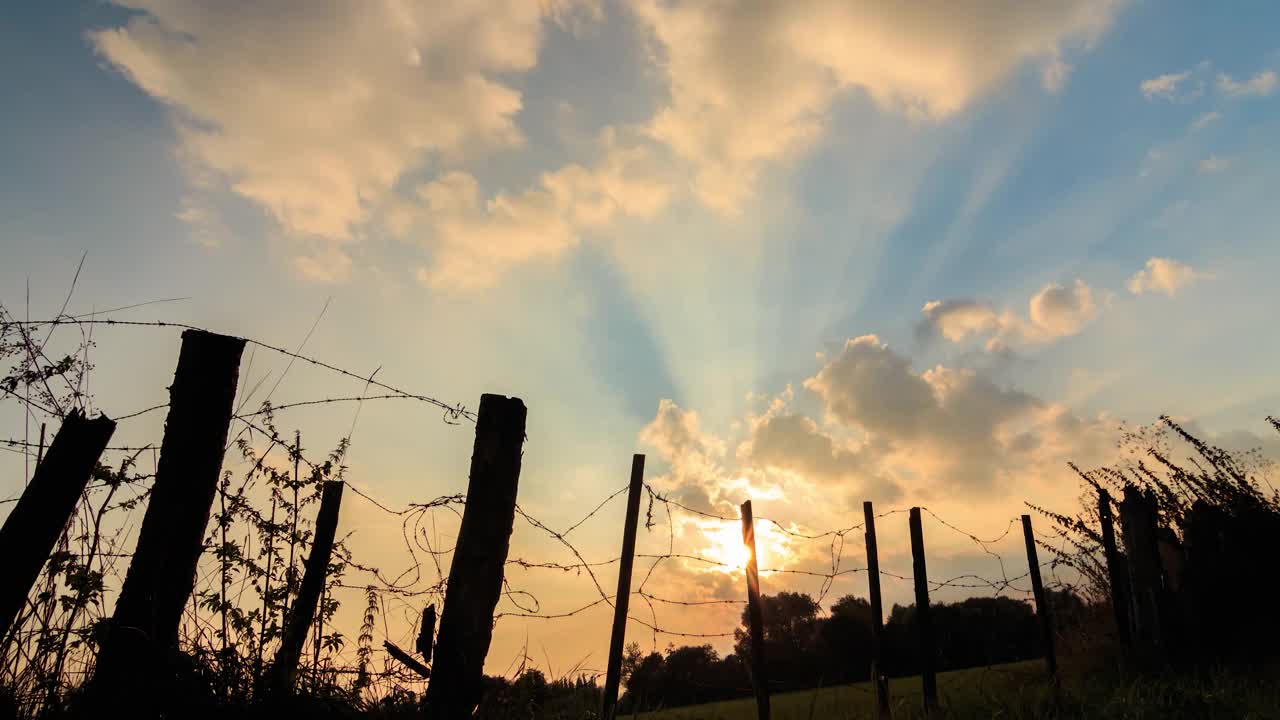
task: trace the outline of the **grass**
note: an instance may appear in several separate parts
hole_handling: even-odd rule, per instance
[[[1040,660],[939,673],[938,678],[940,712],[933,717],[961,720],[984,718],[1090,718],[1135,720],[1221,718],[1248,720],[1280,719],[1280,667],[1274,666],[1259,669],[1142,676],[1066,670],[1059,688],[1051,686]],[[858,720],[875,718],[872,688],[868,682],[813,690],[776,694],[770,699],[773,720]],[[755,699],[748,698],[638,714],[645,720],[755,720]],[[895,720],[923,717],[919,677],[890,680],[891,707]]]
[[[1035,701],[1047,697],[1049,690],[1042,661],[1029,661],[1005,665],[945,672],[938,675],[939,701],[950,717],[961,711],[998,710],[1001,702],[1008,703],[1016,696],[1025,696],[1026,700]],[[825,719],[855,720],[875,718],[873,690],[869,682],[776,694],[771,697],[772,717],[776,720],[794,720]],[[755,699],[747,698],[638,714],[646,720],[750,720],[755,718]],[[921,710],[921,681],[919,677],[892,679],[889,684],[893,716],[897,718],[918,716]]]

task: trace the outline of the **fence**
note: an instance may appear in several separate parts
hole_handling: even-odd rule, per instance
[[[225,655],[236,631],[253,639],[259,693],[288,693],[296,686],[307,636],[314,638],[312,675],[354,673],[365,688],[376,678],[418,686],[427,680],[426,707],[436,717],[466,717],[480,700],[482,673],[494,624],[506,616],[555,620],[603,605],[614,608],[601,715],[610,718],[615,710],[628,622],[660,635],[700,639],[733,637],[733,633],[683,632],[660,624],[656,606],[747,605],[752,682],[760,718],[769,717],[769,664],[764,654],[759,575],[798,576],[819,582],[819,603],[838,579],[865,572],[875,612],[876,637],[872,667],[877,709],[887,717],[890,691],[881,660],[881,577],[901,580],[914,586],[926,707],[937,707],[929,608],[929,593],[951,587],[1031,593],[1042,625],[1047,671],[1054,674],[1053,632],[1040,571],[1055,564],[1037,560],[1037,545],[1051,549],[1046,535],[1037,536],[1027,515],[1012,519],[1002,536],[983,540],[920,506],[876,513],[871,501],[864,503],[864,522],[813,533],[768,517],[754,517],[749,499],[736,517],[692,508],[644,481],[644,456],[634,456],[630,481],[567,529],[559,532],[527,512],[517,502],[526,410],[519,399],[485,395],[477,412],[398,388],[276,346],[174,324],[75,320],[138,327],[179,327],[185,332],[169,403],[116,419],[167,409],[168,419],[153,475],[126,477],[124,469],[101,483],[110,493],[97,512],[98,522],[121,487],[152,482],[126,503],[147,508],[133,552],[104,551],[95,545],[80,564],[100,577],[121,558],[130,560],[112,619],[95,628],[83,666],[97,668],[85,687],[91,701],[137,713],[144,701],[162,702],[154,686],[176,659],[181,624],[191,621]],[[415,400],[440,409],[448,423],[476,423],[469,492],[395,509],[342,480],[341,448],[325,462],[306,458],[298,435],[291,442],[274,427],[274,413],[288,408],[392,398]],[[71,441],[79,420],[70,414],[0,535],[5,547],[22,548],[38,570],[55,540],[22,546],[28,534],[57,539],[73,515],[74,503],[40,501],[56,487],[89,488],[91,471],[104,451],[132,453],[130,463],[155,447],[107,447],[109,429],[90,440]],[[381,388],[386,394],[325,398],[238,412],[234,406],[241,354],[248,344]],[[353,560],[334,536],[344,488],[389,516],[399,518],[412,566],[395,578]],[[443,603],[433,647],[430,629],[419,633],[415,657],[387,638],[382,672],[370,670],[376,608],[385,617],[388,595],[408,605],[428,596]],[[743,571],[746,586],[742,598],[686,599],[659,596],[645,589],[659,567],[672,562]],[[363,590],[369,602],[356,667],[320,669],[326,614],[338,589]],[[924,518],[966,538],[1001,563],[998,579],[966,574],[939,581],[927,578]],[[261,612],[245,614],[229,603],[229,563],[240,560],[227,534],[235,516],[264,532],[266,566],[251,573],[263,583]],[[599,596],[590,603],[560,612],[544,612],[529,593],[511,588],[505,573],[510,568],[584,572]],[[740,526],[747,559],[742,567],[697,553],[676,551],[673,513]],[[797,541],[828,543],[830,570],[757,567],[756,529],[760,522]],[[588,561],[568,537],[623,493],[628,497],[620,555],[604,561]],[[876,521],[907,514],[914,567],[909,575],[880,568]],[[38,587],[36,600],[28,599],[39,578],[29,572],[10,586],[19,606],[4,628],[5,649],[23,646],[23,623],[49,624]],[[517,518],[562,546],[574,559],[566,563],[510,558],[508,542]],[[454,549],[435,548],[419,527],[434,510],[460,512],[461,525]],[[671,539],[665,553],[636,553],[640,508],[647,497],[646,528],[655,527],[655,507],[665,513]],[[991,546],[1008,537],[1021,519],[1029,570],[1010,578]],[[236,444],[253,467],[237,490],[222,467],[224,451]],[[255,473],[270,477],[271,515],[248,504],[245,491]],[[202,629],[194,590],[207,579],[221,586],[200,605],[214,612],[221,625]],[[867,567],[843,566],[847,536],[864,535]],[[307,488],[321,504],[313,533],[298,529]],[[65,673],[73,613],[53,667],[55,680]],[[197,563],[211,552],[219,560],[218,575],[199,577]],[[271,452],[286,453],[294,472],[266,469]],[[617,592],[609,594],[597,573],[618,566]],[[346,568],[369,575],[371,582],[355,585],[341,579]],[[435,565],[437,582],[421,587],[423,560]],[[75,464],[62,461],[64,446],[77,441],[81,447]],[[308,553],[303,576],[297,579],[294,554]],[[648,618],[631,613],[632,597],[644,603]],[[644,563],[640,582],[632,589],[634,560]],[[265,657],[269,639],[279,641],[268,669]],[[503,597],[518,607],[515,612],[496,611]],[[10,440],[8,446],[30,453],[29,442]],[[288,564],[275,539],[288,537]],[[76,596],[71,605],[83,613],[84,596]],[[453,558],[447,575],[440,562],[445,556]],[[268,447],[255,450],[246,434]],[[213,536],[205,537],[211,517],[215,520]],[[26,664],[46,661],[27,654]],[[99,646],[95,664],[90,645]]]

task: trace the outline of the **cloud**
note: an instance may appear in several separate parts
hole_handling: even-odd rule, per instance
[[[1061,403],[1048,401],[1017,388],[999,385],[981,372],[940,365],[917,372],[909,359],[870,334],[847,340],[839,353],[819,356],[819,369],[802,384],[820,402],[821,421],[797,409],[790,386],[761,412],[731,426],[746,430],[733,455],[724,453],[729,442],[701,426],[698,414],[663,399],[653,419],[639,435],[670,468],[652,481],[684,503],[704,512],[731,514],[741,497],[768,498],[802,508],[819,501],[850,507],[869,497],[882,502],[959,501],[973,503],[1036,487],[1039,495],[1069,498],[1077,486],[1067,461],[1091,468],[1115,460],[1116,423],[1107,416],[1082,417]]]
[[[475,289],[491,286],[510,266],[531,260],[552,258],[578,242],[581,232],[606,225],[618,216],[651,218],[666,206],[670,196],[670,183],[659,176],[648,150],[642,146],[619,146],[612,131],[606,131],[602,137],[603,158],[590,168],[575,163],[541,175],[536,186],[517,193],[500,193],[484,202],[477,180],[468,173],[455,170],[417,188],[417,202],[402,204],[389,213],[388,226],[400,237],[415,237],[433,250],[432,263],[419,271],[419,279],[428,287],[454,289]]]
[[[1192,122],[1191,127],[1196,130],[1202,129],[1222,118],[1221,112],[1216,111],[1204,112]]]
[[[1214,174],[1222,172],[1228,169],[1231,165],[1231,160],[1214,155],[1211,155],[1201,160],[1198,166],[1199,171],[1204,174]]]
[[[1165,74],[1143,81],[1140,85],[1141,93],[1149,100],[1160,98],[1170,100],[1176,99],[1178,87],[1191,76],[1191,70],[1186,72]]]
[[[1051,94],[1059,94],[1065,87],[1073,67],[1059,58],[1055,58],[1043,67],[1041,75],[1042,87]]]
[[[960,342],[971,335],[1004,334],[1017,327],[1017,321],[1010,313],[998,314],[991,305],[973,300],[961,299],[944,301],[938,300],[930,301],[923,306],[922,311],[924,316],[917,328],[917,334],[923,339],[936,336],[940,336],[952,342]]]
[[[1278,83],[1278,77],[1276,71],[1272,70],[1259,71],[1250,79],[1243,81],[1237,81],[1225,73],[1221,73],[1217,76],[1216,85],[1221,94],[1234,97],[1251,96],[1268,96],[1274,92]]]
[[[350,277],[352,262],[350,255],[339,247],[329,246],[320,246],[313,252],[295,256],[292,261],[295,270],[303,277],[316,282],[325,283],[341,283]]]
[[[171,108],[178,139],[178,154],[198,185],[212,177],[267,210],[286,234],[330,246],[356,241],[392,196],[392,189],[404,175],[436,161],[454,163],[479,153],[520,145],[523,137],[514,120],[523,103],[510,78],[535,67],[547,17],[564,24],[601,17],[599,1],[462,0],[442,5],[379,0],[357,3],[328,2],[287,5],[202,2],[198,0],[115,0],[115,4],[137,11],[125,24],[88,34],[97,53],[146,93]],[[308,275],[341,275],[349,254],[328,246],[295,263]],[[336,268],[320,268],[323,257],[338,261]]]
[[[1146,292],[1162,292],[1171,297],[1179,290],[1195,281],[1209,277],[1207,273],[1197,271],[1187,264],[1168,258],[1154,257],[1147,260],[1145,268],[1136,272],[1128,281],[1127,288],[1133,294],[1137,295]]]
[[[670,100],[653,118],[649,131],[695,167],[694,189],[706,205],[728,213],[735,212],[752,192],[762,166],[804,149],[821,135],[832,99],[846,89],[859,88],[887,111],[936,120],[953,115],[1009,77],[1016,68],[1029,61],[1058,62],[1067,46],[1090,44],[1109,24],[1118,3],[1108,0],[1066,0],[1047,4],[999,0],[966,11],[964,22],[957,22],[954,4],[938,0],[901,4],[861,0],[809,0],[781,3],[738,2],[690,3],[630,0],[636,16],[651,35],[670,89]],[[1061,66],[1048,76],[1056,80],[1066,77]]]
[[[901,494],[901,488],[880,471],[878,450],[870,445],[860,445],[838,440],[822,430],[814,420],[791,410],[782,403],[776,403],[765,415],[749,419],[749,436],[737,449],[737,458],[744,466],[791,473],[801,479],[826,486],[837,485],[846,493],[868,495],[887,501],[897,499]]]
[[[188,194],[182,198],[182,209],[174,216],[187,225],[189,229],[191,240],[208,251],[215,251],[223,247],[231,233],[216,211],[196,195]]]
[[[1066,287],[1055,283],[1047,285],[1030,299],[1030,318],[1036,332],[1046,339],[1051,339],[1078,334],[1096,315],[1097,311],[1093,290],[1081,280],[1077,279],[1072,286]]]
[[[988,338],[987,351],[995,353],[1009,352],[1009,342],[1044,343],[1077,334],[1096,317],[1098,309],[1094,290],[1078,278],[1070,287],[1054,283],[1048,284],[1030,298],[1028,305],[1029,313],[1025,320],[1009,310],[998,311],[989,304],[971,299],[933,300],[922,307],[923,318],[917,326],[917,336],[923,340],[933,337],[941,337],[956,344],[971,336]]]
[[[700,431],[698,413],[683,409],[670,399],[662,399],[655,418],[640,431],[639,440],[655,448],[664,461],[675,463],[692,454],[710,458],[722,456],[725,451],[725,444],[713,435]]]
[[[931,486],[948,493],[975,491],[994,492],[1008,490],[1020,469],[1065,467],[1065,460],[1074,457],[1088,463],[1107,447],[1104,421],[1081,419],[1062,406],[1046,402],[1018,389],[1001,387],[975,371],[938,366],[917,374],[908,360],[871,335],[848,340],[839,356],[824,359],[823,367],[803,384],[821,399],[825,412],[834,421],[869,435],[868,442],[883,446],[879,468],[904,487]]]
[[[848,424],[861,426],[870,431],[899,436],[916,434],[920,420],[937,404],[931,389],[919,376],[912,373],[909,360],[893,351],[873,334],[848,340],[839,356],[824,365],[818,374],[804,382],[804,387],[818,394],[824,401],[826,412],[833,417]]]

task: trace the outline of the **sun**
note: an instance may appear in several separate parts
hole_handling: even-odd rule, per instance
[[[703,550],[707,558],[722,564],[712,568],[724,572],[734,572],[744,569],[750,557],[750,553],[743,543],[740,525],[725,523],[719,523],[714,526],[702,528],[703,535],[711,544]]]

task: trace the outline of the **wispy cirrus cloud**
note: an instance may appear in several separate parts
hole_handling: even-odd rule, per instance
[[[1275,70],[1264,70],[1245,80],[1238,81],[1228,74],[1220,73],[1216,80],[1216,86],[1222,94],[1233,97],[1256,96],[1262,97],[1268,96],[1274,92],[1278,83],[1278,76]]]
[[[1217,111],[1211,111],[1200,114],[1191,124],[1191,128],[1195,130],[1200,130],[1221,119],[1223,115]]]
[[[1193,72],[1189,70],[1178,73],[1167,73],[1142,81],[1139,88],[1146,99],[1151,100],[1158,99],[1171,100],[1186,99],[1197,96],[1200,91],[1194,88],[1189,91],[1181,91],[1180,88],[1185,87],[1186,82]]]

